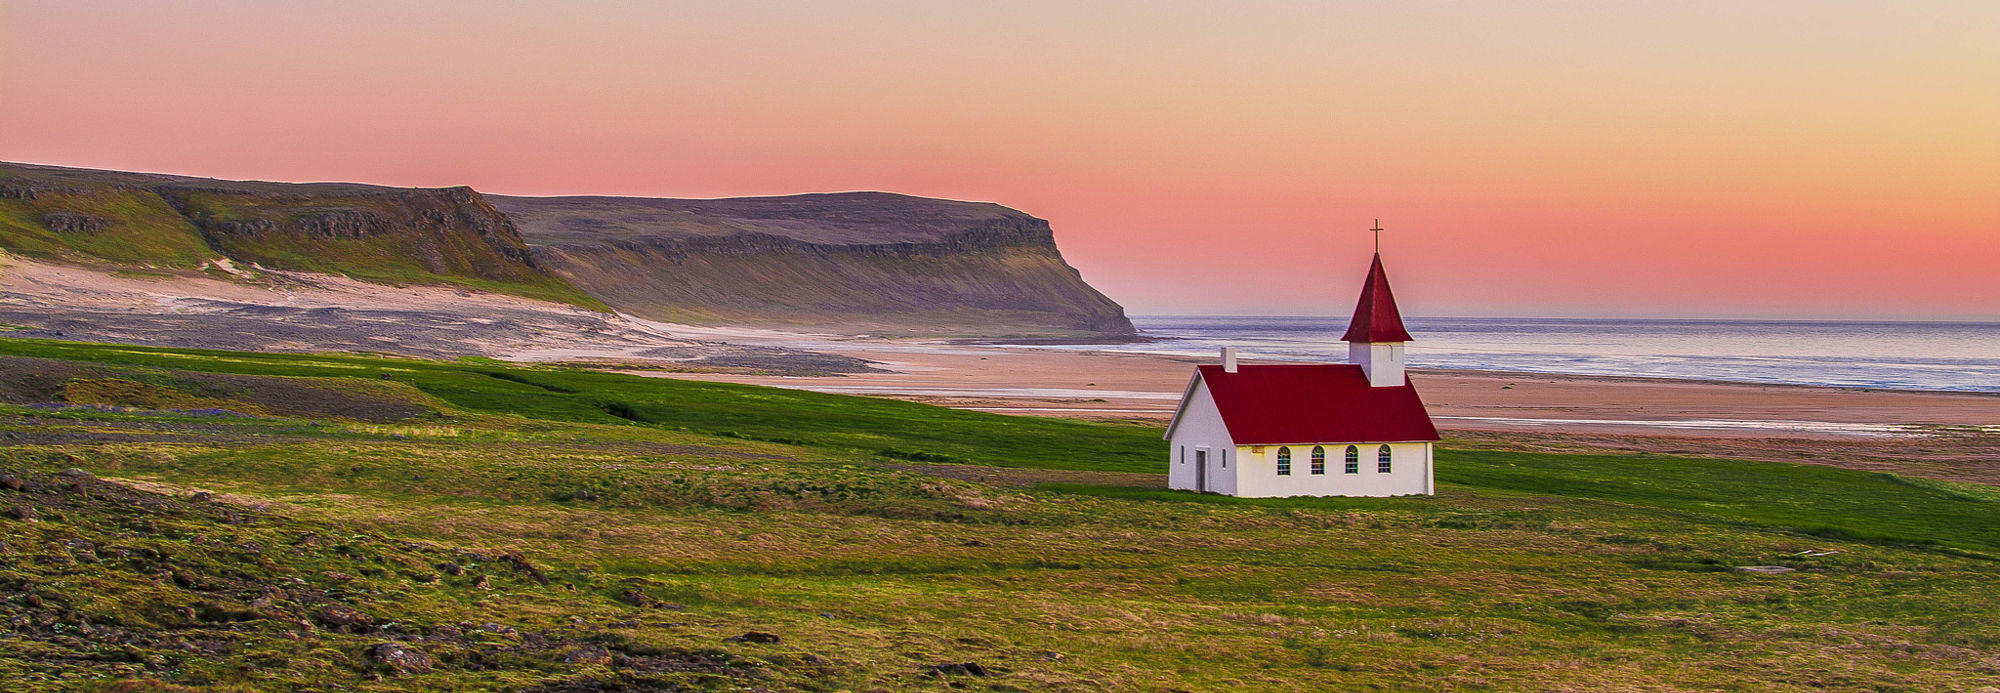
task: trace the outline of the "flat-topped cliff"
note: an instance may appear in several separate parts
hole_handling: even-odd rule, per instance
[[[815,326],[838,330],[920,334],[1122,336],[1134,333],[1120,306],[1094,289],[1061,257],[1048,222],[998,204],[931,199],[877,191],[722,199],[488,196],[496,207],[512,218],[541,264],[622,312],[667,321]]]

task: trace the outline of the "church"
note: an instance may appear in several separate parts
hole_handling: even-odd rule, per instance
[[[1440,437],[1404,368],[1405,344],[1412,340],[1403,325],[1378,252],[1375,256],[1344,339],[1348,344],[1348,363],[1239,365],[1233,348],[1223,348],[1219,364],[1197,366],[1166,432],[1170,450],[1169,488],[1245,497],[1430,495],[1434,492],[1433,445]]]

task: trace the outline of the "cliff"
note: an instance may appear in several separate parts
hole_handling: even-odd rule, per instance
[[[601,304],[540,267],[510,220],[471,188],[413,189],[338,183],[299,184],[233,181],[6,163],[0,163],[0,248],[23,255],[91,264],[192,271],[221,259],[269,268],[338,274],[381,283],[447,284],[601,308]]]
[[[865,192],[703,200],[653,198],[488,196],[495,206],[514,220],[540,264],[622,312],[662,321],[810,326],[846,331],[944,335],[1126,336],[1135,332],[1120,306],[1085,283],[1060,255],[1048,222],[999,205]]]
[[[549,300],[672,322],[818,327],[836,331],[953,336],[1117,337],[1134,333],[1120,306],[1092,288],[1062,259],[1047,221],[999,205],[923,198],[884,193],[846,193],[704,200],[602,197],[513,197],[485,195],[465,187],[425,189],[342,183],[272,183],[0,163],[0,251],[105,268],[212,274],[241,281],[257,278],[253,267],[336,274],[374,283],[447,285]]]

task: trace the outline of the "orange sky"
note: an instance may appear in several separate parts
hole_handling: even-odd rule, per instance
[[[651,2],[345,2],[8,0],[0,5],[0,159],[224,177],[473,186],[487,192],[715,196],[862,189],[995,201],[1050,219],[1071,263],[1134,313],[1346,313],[1365,269],[1369,221],[1383,217],[1387,262],[1407,314],[2000,318],[2000,3],[1212,3],[989,3],[720,3],[706,9]]]

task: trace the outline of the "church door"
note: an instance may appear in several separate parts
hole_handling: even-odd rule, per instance
[[[1195,467],[1196,477],[1196,489],[1199,493],[1208,491],[1207,478],[1208,474],[1207,471],[1208,451],[1204,449],[1198,449],[1196,452],[1196,463]]]

